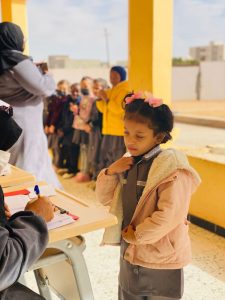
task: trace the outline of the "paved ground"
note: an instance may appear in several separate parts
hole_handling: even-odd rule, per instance
[[[223,102],[223,100],[219,101],[191,101],[173,101],[171,105],[174,112],[178,113],[187,114],[191,114],[194,116],[205,116],[225,118],[225,98]]]
[[[182,147],[197,148],[201,148],[210,145],[220,145],[225,147],[225,129],[213,128],[202,126],[192,125],[180,123],[176,123],[175,128],[177,129],[177,133],[175,139],[174,137],[174,141],[175,145],[178,145]]]

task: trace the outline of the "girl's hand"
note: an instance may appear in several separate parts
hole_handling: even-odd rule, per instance
[[[124,240],[128,243],[135,244],[136,239],[135,238],[134,232],[135,232],[132,226],[133,225],[128,225],[122,232],[122,236]]]
[[[48,134],[49,132],[49,127],[47,126],[45,126],[44,129],[45,134]]]
[[[7,219],[11,217],[11,215],[8,205],[5,203],[4,202],[5,215],[7,218]]]
[[[74,114],[78,114],[79,110],[79,109],[78,105],[71,103],[70,104],[70,112],[71,110]]]
[[[49,133],[52,134],[55,132],[55,126],[53,125],[52,124],[49,128]]]
[[[111,164],[107,170],[107,175],[112,175],[116,174],[121,173],[130,169],[133,164],[133,158],[131,157],[123,157],[121,158],[112,164]]]
[[[107,102],[108,102],[108,98],[106,92],[104,90],[100,90],[98,94],[98,97],[102,99]]]
[[[88,124],[85,124],[84,126],[84,130],[86,133],[90,133],[92,131],[92,127]]]

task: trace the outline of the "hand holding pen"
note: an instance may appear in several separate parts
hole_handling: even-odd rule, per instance
[[[47,222],[51,221],[53,219],[54,215],[54,206],[51,202],[48,197],[42,196],[40,195],[40,191],[38,186],[36,185],[34,189],[34,190],[38,197],[36,200],[28,202],[25,208],[25,210],[31,211],[40,216]]]

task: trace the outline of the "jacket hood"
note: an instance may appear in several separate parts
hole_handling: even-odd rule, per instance
[[[165,149],[155,158],[152,165],[149,173],[148,176],[145,188],[145,190],[148,190],[153,188],[161,182],[170,176],[178,170],[184,170],[188,172],[192,178],[193,186],[193,193],[199,184],[200,184],[201,180],[198,174],[191,166],[185,154],[182,152],[175,149]]]

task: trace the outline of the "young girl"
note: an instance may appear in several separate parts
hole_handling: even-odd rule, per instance
[[[90,167],[88,163],[88,154],[89,138],[89,134],[85,131],[86,125],[89,120],[92,107],[94,101],[94,97],[92,91],[93,82],[92,78],[86,76],[81,79],[80,85],[81,91],[81,100],[79,106],[79,110],[78,114],[75,113],[74,121],[73,126],[75,129],[75,131],[73,139],[73,143],[80,143],[80,172],[78,172],[74,178],[76,182],[86,182],[91,180],[89,175],[90,171]]]
[[[91,178],[92,180],[88,186],[94,189],[95,187],[95,182],[99,173],[99,171],[103,168],[99,168],[101,156],[100,150],[102,138],[102,113],[98,111],[97,106],[98,97],[99,91],[107,89],[108,86],[106,80],[105,80],[101,78],[98,78],[93,80],[93,94],[95,98],[92,106],[88,123],[86,125],[85,131],[90,134],[89,135],[88,160],[88,164],[89,164],[92,176]]]
[[[159,145],[171,139],[170,133],[173,127],[173,114],[167,105],[163,104],[161,100],[153,98],[143,99],[140,94],[130,94],[125,98],[124,139],[126,147],[129,152],[101,172],[98,177],[96,187],[97,197],[105,205],[110,205],[110,211],[118,217],[118,224],[106,230],[103,239],[103,244],[121,244],[119,284],[119,300],[158,300],[181,299],[183,292],[183,267],[191,261],[191,250],[188,232],[188,225],[187,216],[191,195],[200,182],[199,176],[189,164],[185,155],[174,149],[161,150]]]
[[[112,88],[104,90],[100,90],[98,95],[99,99],[96,103],[97,109],[103,114],[103,118],[102,131],[103,137],[100,150],[101,156],[99,164],[100,169],[107,167],[113,162],[119,158],[125,152],[125,148],[123,136],[123,123],[124,111],[122,107],[122,102],[124,98],[130,90],[128,82],[126,79],[126,70],[121,66],[113,66],[110,70],[110,81]]]
[[[63,168],[63,164],[62,163],[63,159],[61,156],[60,150],[59,143],[60,138],[57,132],[57,130],[61,121],[62,111],[64,103],[65,103],[69,88],[69,82],[66,80],[60,80],[57,84],[57,88],[54,94],[52,95],[47,99],[48,103],[48,115],[46,120],[45,129],[45,133],[47,134],[48,140],[48,147],[52,150],[53,158],[53,165],[58,168]]]

